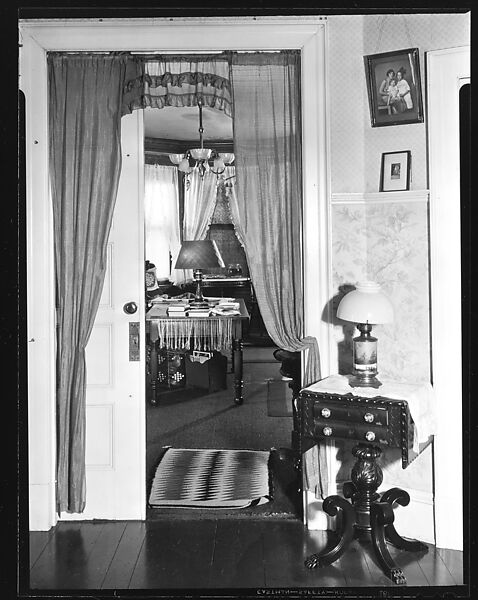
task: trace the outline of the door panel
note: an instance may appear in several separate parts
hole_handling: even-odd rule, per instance
[[[86,510],[80,515],[61,514],[61,519],[145,519],[145,392],[144,321],[143,178],[143,135],[142,110],[122,118],[122,168],[114,216],[107,249],[107,269],[104,286],[96,319],[86,351],[87,373],[86,417],[86,467],[87,489]],[[129,360],[129,322],[140,322],[140,360]],[[131,300],[139,306],[137,312],[131,315],[124,312],[123,305]]]

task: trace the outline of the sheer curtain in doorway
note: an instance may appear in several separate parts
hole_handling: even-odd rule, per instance
[[[232,55],[231,76],[233,96],[234,149],[236,182],[235,193],[230,195],[230,205],[234,223],[244,247],[260,311],[269,335],[278,347],[291,351],[307,350],[305,377],[305,384],[320,379],[318,343],[314,337],[303,337],[303,293],[301,243],[302,199],[300,100],[300,51],[285,51],[277,53],[236,53]]]

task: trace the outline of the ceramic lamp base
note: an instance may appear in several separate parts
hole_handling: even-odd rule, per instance
[[[349,381],[349,385],[352,387],[366,387],[379,388],[382,384],[376,377],[375,375],[367,374],[355,374]]]

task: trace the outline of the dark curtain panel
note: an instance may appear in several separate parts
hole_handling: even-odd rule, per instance
[[[270,337],[281,348],[291,351],[307,350],[306,361],[306,384],[319,379],[319,357],[317,341],[312,337],[303,337],[303,295],[301,250],[302,196],[300,94],[300,51],[285,51],[278,53],[233,54],[231,69],[233,100],[234,145],[236,176],[235,194],[230,197],[232,215],[240,239],[244,245],[252,280],[261,314]]]
[[[129,108],[123,108],[124,96],[135,88],[127,83],[138,70],[138,64],[128,56],[94,55],[73,55],[53,53],[48,56],[49,94],[50,172],[53,207],[57,313],[57,511],[82,512],[85,507],[85,386],[86,381],[85,350],[98,308],[106,267],[106,247],[113,214],[121,166],[120,130],[122,112],[129,112]]]

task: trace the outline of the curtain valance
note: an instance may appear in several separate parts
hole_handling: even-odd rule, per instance
[[[223,111],[226,115],[231,116],[232,112],[232,96],[229,78],[229,62],[226,56],[202,57],[171,56],[145,60],[145,67],[143,105],[155,108],[162,108],[166,106],[184,107],[197,105],[198,97],[202,97],[203,105]]]

